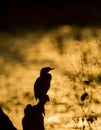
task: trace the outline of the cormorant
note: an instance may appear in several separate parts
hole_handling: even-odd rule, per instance
[[[49,90],[50,86],[50,84],[52,77],[50,73],[47,73],[50,71],[54,69],[55,68],[45,67],[41,69],[40,73],[40,77],[37,78],[34,85],[34,95],[36,100],[39,99],[39,101],[46,95],[48,90]]]

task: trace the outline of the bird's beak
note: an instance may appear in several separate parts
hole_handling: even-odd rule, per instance
[[[54,68],[49,69],[52,70],[56,68]]]

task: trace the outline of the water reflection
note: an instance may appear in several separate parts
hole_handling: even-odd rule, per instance
[[[0,87],[0,104],[5,110],[8,114],[16,127],[20,130],[22,129],[21,122],[23,115],[23,111],[27,103],[28,104],[34,104],[35,102],[33,95],[33,84],[37,77],[38,77],[40,68],[47,66],[54,66],[56,69],[52,72],[53,78],[51,88],[48,92],[50,96],[50,103],[45,106],[46,107],[45,128],[48,129],[61,129],[65,130],[70,129],[75,129],[76,125],[72,118],[78,115],[82,116],[82,110],[79,102],[81,96],[83,92],[83,88],[87,88],[86,89],[88,93],[93,93],[93,101],[98,101],[99,103],[93,102],[91,108],[98,114],[100,113],[100,100],[101,96],[100,87],[101,82],[100,78],[101,72],[101,60],[100,49],[101,43],[100,41],[101,29],[96,30],[96,35],[93,33],[95,29],[90,28],[78,29],[77,27],[63,26],[50,31],[38,34],[38,33],[30,32],[23,35],[12,36],[8,34],[0,34],[0,78],[1,82]],[[92,82],[88,86],[82,83],[90,78]],[[99,120],[96,122],[97,128],[101,127]]]

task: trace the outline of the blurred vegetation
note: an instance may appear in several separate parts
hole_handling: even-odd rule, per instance
[[[85,130],[85,127],[96,123],[97,128],[101,128],[100,123],[99,124],[101,113],[100,115],[100,110],[101,100],[100,102],[101,94],[100,90],[101,80],[101,58],[100,54],[101,50],[101,39],[100,41],[101,33],[101,29],[97,27],[82,27],[66,25],[64,26],[58,26],[53,29],[48,29],[42,28],[34,30],[35,29],[29,30],[17,30],[11,33],[3,32],[0,33],[0,80],[1,78],[0,91],[1,96],[0,99],[0,105],[6,112],[19,130],[21,130],[21,125],[20,123],[23,116],[23,110],[27,103],[35,104],[36,103],[33,97],[33,84],[39,73],[40,68],[44,66],[51,66],[56,68],[52,73],[53,73],[52,85],[49,91],[50,99],[51,99],[50,103],[46,105],[46,112],[45,125],[46,129],[62,129],[67,130],[67,128],[72,130],[81,128]],[[88,125],[84,123],[88,121]]]

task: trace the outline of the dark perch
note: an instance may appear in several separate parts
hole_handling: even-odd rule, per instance
[[[45,112],[44,105],[45,105],[48,100],[49,102],[49,97],[50,96],[46,95],[43,97],[44,98],[40,100],[37,105],[31,106],[33,105],[29,104],[25,107],[24,112],[24,116],[22,120],[22,122],[23,130],[45,130],[44,125],[44,118]]]
[[[27,105],[24,110],[24,116],[22,120],[22,122],[23,130],[42,130],[46,129],[44,127],[44,122],[45,110],[44,105],[45,105],[48,100],[49,102],[49,95],[48,97],[47,93],[50,87],[50,84],[52,77],[50,73],[48,73],[49,71],[54,69],[55,68],[46,67],[44,68],[42,68],[40,72],[40,76],[36,79],[34,86],[34,94],[36,101],[37,99],[39,100],[37,104],[33,106],[30,104]]]
[[[17,130],[14,126],[10,119],[9,118],[3,111],[1,107],[0,108],[0,130]]]

